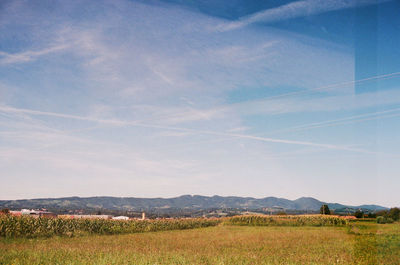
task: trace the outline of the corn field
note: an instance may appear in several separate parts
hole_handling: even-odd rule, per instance
[[[255,226],[342,226],[346,225],[348,221],[345,219],[337,216],[321,215],[298,215],[278,216],[256,215],[251,216],[235,216],[224,220],[224,224],[232,225]]]
[[[37,237],[66,236],[72,237],[73,236],[88,234],[120,234],[144,232],[156,231],[177,230],[189,229],[214,226],[220,223],[220,220],[199,218],[194,219],[173,219],[151,220],[128,220],[124,221],[120,220],[88,219],[75,219],[53,218],[38,218],[10,216],[0,216],[0,237],[24,237],[33,238]]]
[[[16,216],[6,215],[0,217],[0,236],[13,238],[16,237],[24,237],[33,238],[37,237],[68,236],[70,237],[88,234],[105,234],[103,235],[135,233],[155,231],[180,230],[215,226],[221,223],[228,225],[257,226],[344,226],[349,222],[345,219],[337,216],[317,215],[270,216],[264,215],[242,216],[237,216],[219,219],[192,218],[184,219],[137,220],[125,220],[85,219],[45,218],[35,218],[27,216]]]

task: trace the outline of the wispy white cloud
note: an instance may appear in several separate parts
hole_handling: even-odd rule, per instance
[[[241,127],[237,127],[227,130],[230,132],[241,132],[246,131],[250,129],[250,127],[242,126]]]
[[[234,111],[243,115],[270,115],[294,113],[330,112],[341,111],[359,110],[372,107],[392,105],[400,103],[400,91],[395,89],[377,92],[370,92],[359,94],[354,94],[352,90],[347,89],[347,92],[338,94],[338,95],[326,93],[310,95],[306,97],[287,96],[275,98],[275,97],[257,100],[246,101],[225,107],[230,109],[225,112]]]
[[[351,140],[337,137],[336,131],[322,136],[314,134],[271,137],[261,137],[270,131],[318,121],[323,111],[333,118],[340,118],[336,112],[351,112],[365,108],[397,104],[398,92],[353,94],[354,82],[342,82],[354,78],[353,49],[325,41],[271,28],[264,28],[263,34],[241,27],[239,31],[227,32],[209,31],[216,25],[222,24],[224,20],[166,4],[162,6],[141,1],[78,1],[49,2],[52,8],[17,0],[12,3],[13,10],[0,10],[0,37],[14,44],[14,37],[18,37],[19,47],[11,45],[0,56],[4,66],[0,89],[0,131],[1,151],[0,168],[8,175],[0,174],[10,191],[7,196],[13,197],[19,183],[31,183],[35,191],[40,189],[38,183],[51,183],[41,195],[52,189],[58,196],[67,194],[59,186],[71,188],[68,193],[93,195],[94,190],[100,194],[158,196],[179,195],[182,191],[200,193],[243,193],[247,189],[251,194],[266,195],[291,187],[296,178],[321,175],[326,168],[335,181],[349,174],[331,166],[332,160],[324,155],[357,155],[357,159],[372,159],[375,148],[366,149],[367,141],[361,139],[355,147]],[[266,187],[278,177],[287,181],[279,189]],[[300,152],[304,147],[320,154],[307,159],[307,152]],[[18,25],[18,32],[6,30],[9,25]],[[84,188],[76,189],[76,181],[84,182]],[[366,163],[359,170],[372,167],[373,163]],[[298,157],[286,164],[285,157]],[[85,7],[85,16],[79,17],[82,7]],[[294,10],[287,13],[293,17],[298,15]],[[234,187],[227,190],[227,181]],[[309,166],[299,173],[308,161]]]
[[[169,159],[165,159],[161,160],[157,159],[146,158],[144,154],[129,151],[113,150],[108,147],[106,155],[101,155],[97,152],[85,152],[81,150],[69,150],[61,152],[54,152],[51,150],[28,150],[24,148],[3,148],[0,152],[0,157],[6,159],[7,163],[7,167],[15,163],[21,163],[22,161],[28,165],[35,164],[48,174],[48,172],[57,172],[58,177],[66,175],[62,171],[68,170],[69,174],[73,173],[79,175],[83,174],[90,179],[119,178],[129,179],[132,175],[141,174],[144,176],[159,176],[165,173],[170,173],[180,171],[185,169],[188,170],[196,164],[192,161],[184,161]]]
[[[316,40],[304,39],[297,41],[298,36],[291,36],[286,32],[272,31],[259,38],[243,31],[243,36],[233,37],[216,34],[210,37],[206,27],[222,22],[222,20],[184,11],[178,8],[164,7],[119,1],[107,9],[106,19],[96,19],[82,22],[78,21],[71,23],[69,18],[60,13],[50,14],[55,17],[61,17],[56,24],[45,33],[51,36],[50,41],[57,43],[69,43],[68,54],[77,59],[73,65],[76,71],[86,79],[85,87],[93,97],[104,98],[108,101],[120,101],[128,98],[135,102],[151,101],[157,105],[161,101],[171,100],[183,95],[195,104],[205,102],[205,96],[208,102],[220,100],[221,94],[241,86],[258,86],[273,87],[301,83],[305,85],[316,85],[343,79],[343,74],[336,75],[338,69],[347,69],[340,72],[352,75],[352,62],[350,56],[334,49],[328,51],[326,42],[322,48],[316,44]],[[167,12],[169,16],[157,17],[159,12]],[[124,15],[129,15],[129,19],[121,19],[121,9]],[[27,12],[21,5],[19,12]],[[70,6],[67,11],[75,8],[71,2]],[[283,72],[287,71],[292,73],[289,77]],[[268,75],[260,75],[259,72],[268,72]],[[315,73],[310,79],[310,71]],[[120,27],[121,32],[113,30]],[[175,32],[184,32],[183,36]],[[153,34],[148,34],[148,27]]]
[[[400,108],[393,108],[395,109],[390,109],[382,111],[375,112],[349,116],[342,118],[330,120],[325,120],[320,122],[316,122],[302,125],[288,128],[272,132],[273,134],[277,133],[288,132],[293,132],[306,130],[320,128],[352,124],[360,122],[368,121],[372,120],[389,118],[396,117],[400,116]]]
[[[37,59],[40,57],[67,49],[70,46],[66,44],[62,44],[60,45],[54,46],[46,48],[41,50],[31,51],[25,51],[18,53],[9,53],[2,51],[0,51],[0,64],[7,64],[24,63],[32,61]]]
[[[296,1],[288,4],[258,12],[254,14],[244,17],[237,21],[221,25],[218,29],[224,31],[237,29],[255,23],[268,23],[301,17],[319,14],[332,11],[346,9],[361,6],[377,4],[379,1],[373,0],[364,0],[360,1],[352,0],[305,0],[301,1]],[[392,0],[381,0],[379,3],[386,2]]]
[[[89,117],[59,113],[42,111],[33,110],[20,108],[16,108],[7,106],[0,106],[0,111],[19,114],[20,113],[25,114],[36,115],[49,116],[59,118],[73,119],[80,120],[95,122],[100,123],[105,123],[122,126],[127,124],[126,122],[118,120],[105,119],[101,119]]]
[[[268,9],[249,16],[243,18],[239,20],[241,21],[231,23],[226,26],[224,30],[230,30],[242,27],[254,23],[262,22],[263,23],[267,23],[290,19],[294,18],[307,16],[338,10],[356,7],[357,6],[369,5],[378,3],[374,0],[357,1],[347,0],[329,0],[325,1],[319,0],[307,0],[303,1],[298,1],[294,2],[275,8]]]
[[[113,120],[101,120],[84,117],[73,115],[68,115],[56,113],[48,112],[37,111],[25,109],[21,109],[6,107],[0,107],[0,111],[11,112],[24,113],[34,115],[42,115],[55,117],[60,118],[74,119],[83,120],[93,121],[103,123],[107,123],[116,125],[133,126],[156,129],[168,130],[210,135],[232,137],[254,140],[264,142],[284,144],[293,145],[301,145],[308,146],[317,147],[325,149],[338,150],[357,152],[368,153],[374,153],[366,150],[337,145],[311,142],[305,141],[300,141],[256,136],[223,132],[219,132],[206,130],[201,130],[178,127],[167,126],[154,124],[150,124],[141,122],[119,121]]]

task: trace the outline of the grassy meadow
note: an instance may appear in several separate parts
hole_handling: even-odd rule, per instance
[[[56,236],[48,238],[0,238],[0,264],[400,264],[400,223],[382,225],[370,222],[352,222],[345,226],[257,226],[233,225],[225,222],[217,226],[185,230],[164,231],[140,233],[113,235],[83,235],[74,237]]]

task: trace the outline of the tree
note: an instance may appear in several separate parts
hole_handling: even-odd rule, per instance
[[[358,218],[363,218],[364,214],[363,211],[359,210],[357,210],[354,214],[355,217]]]
[[[377,217],[376,213],[370,212],[368,214],[368,218],[376,218]]]
[[[388,219],[389,218],[391,218],[395,221],[398,221],[400,218],[400,209],[396,207],[395,208],[391,208],[387,214]]]
[[[8,208],[5,208],[0,211],[4,214],[9,214],[10,212]]]
[[[320,209],[320,214],[328,215],[330,214],[330,210],[328,206],[329,205],[323,204]]]
[[[376,211],[376,216],[386,216],[388,212],[387,210],[381,210],[377,212]]]

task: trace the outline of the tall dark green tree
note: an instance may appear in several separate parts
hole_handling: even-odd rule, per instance
[[[364,216],[364,212],[363,211],[359,209],[360,210],[357,210],[354,214],[355,217],[358,218],[363,218]]]
[[[330,215],[328,214],[330,214],[330,210],[328,206],[329,205],[323,204],[320,209],[320,214]]]
[[[387,214],[387,217],[391,218],[395,221],[398,221],[400,218],[400,209],[396,207],[395,208],[391,208]]]

